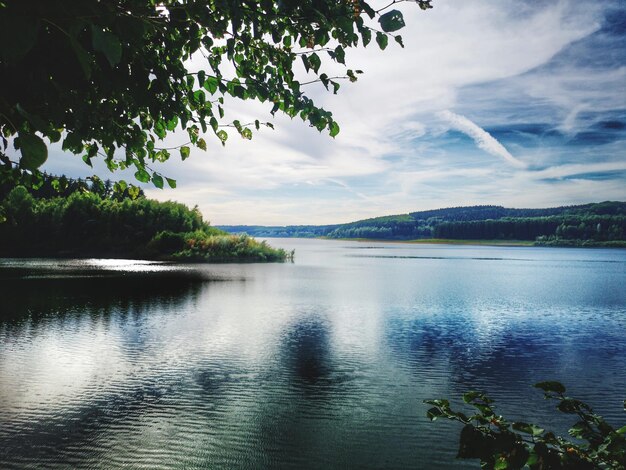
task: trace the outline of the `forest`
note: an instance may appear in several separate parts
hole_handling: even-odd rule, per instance
[[[626,246],[626,202],[607,202],[539,209],[514,209],[497,206],[480,206],[460,207],[414,212],[407,214],[379,217],[338,225],[270,227],[266,226],[219,226],[223,230],[233,233],[247,233],[254,236],[277,237],[322,237],[340,239],[411,240],[430,239],[459,240],[501,240],[532,241],[539,245],[590,246]]]
[[[91,181],[64,179],[62,188],[57,187],[59,179],[46,177],[43,184],[35,189],[18,186],[10,190],[0,189],[3,193],[0,200],[0,257],[82,257],[135,258],[158,260],[229,262],[285,261],[294,255],[279,249],[275,249],[246,235],[232,235],[209,225],[202,217],[198,209],[174,202],[160,202],[146,198],[140,191],[136,194],[128,194],[128,188],[115,188],[113,183],[96,179]]]

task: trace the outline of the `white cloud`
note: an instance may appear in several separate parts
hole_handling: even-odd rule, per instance
[[[467,135],[473,139],[478,147],[490,154],[504,159],[508,163],[517,168],[526,168],[525,164],[513,156],[499,141],[494,138],[487,132],[479,126],[465,117],[454,113],[450,111],[446,110],[439,113],[438,116],[449,124],[452,128],[461,132]]]

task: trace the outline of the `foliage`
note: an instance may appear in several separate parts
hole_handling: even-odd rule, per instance
[[[572,415],[578,420],[568,432],[575,440],[565,439],[536,425],[522,422],[510,422],[502,416],[496,414],[492,400],[482,392],[472,391],[463,394],[463,401],[475,408],[474,414],[470,415],[453,411],[450,406],[449,401],[444,399],[428,400],[424,402],[434,406],[426,413],[432,422],[441,417],[463,423],[457,457],[463,459],[479,459],[483,469],[515,469],[528,468],[535,470],[567,469],[572,470],[599,469],[626,469],[626,426],[616,430],[601,417],[593,412],[589,405],[565,395],[566,388],[558,382],[541,382],[534,385],[545,392],[545,398],[558,401],[556,408],[561,412]]]
[[[535,240],[542,236],[542,240],[552,236],[552,240],[605,241],[626,240],[626,216],[583,214],[579,215],[568,215],[528,218],[505,218],[498,220],[493,220],[458,222],[449,222],[438,225],[433,232],[434,236],[438,238],[463,239],[502,239]]]
[[[323,226],[304,225],[286,226],[259,226],[237,225],[222,225],[218,227],[227,232],[237,234],[245,233],[252,236],[259,237],[307,238],[312,238],[324,236],[339,225]]]
[[[231,232],[246,232],[254,236],[356,238],[388,240],[437,239],[468,240],[519,240],[536,241],[540,244],[549,245],[594,246],[622,246],[626,236],[626,202],[604,202],[595,204],[541,209],[512,209],[496,206],[459,207],[418,212],[408,214],[373,218],[340,225],[271,227],[247,226],[222,226],[224,230]]]
[[[0,92],[0,182],[21,182],[28,186],[41,184],[39,169],[48,158],[48,142],[62,142],[63,149],[81,156],[88,166],[96,156],[102,157],[110,170],[134,168],[136,180],[162,188],[166,182],[173,188],[176,182],[153,170],[151,164],[168,160],[175,150],[182,160],[189,158],[191,145],[206,151],[205,132],[211,132],[223,145],[229,137],[227,129],[234,129],[243,139],[251,139],[254,129],[272,124],[226,119],[227,99],[254,100],[266,103],[272,114],[280,111],[293,118],[297,116],[320,131],[326,129],[333,138],[340,130],[331,113],[317,106],[302,89],[307,85],[318,82],[336,94],[343,78],[353,82],[361,71],[346,68],[346,49],[370,43],[373,37],[380,48],[386,49],[390,36],[402,46],[402,38],[395,33],[405,25],[402,13],[390,7],[405,0],[394,0],[377,10],[363,0],[1,0],[0,5],[0,73],[3,83]],[[167,148],[159,142],[178,128],[187,132],[188,142],[175,148]],[[342,76],[329,76],[328,61],[345,68]],[[423,10],[431,8],[431,0],[415,0]],[[19,160],[9,156],[10,143],[20,154]]]
[[[204,231],[197,231],[183,235],[184,242],[183,249],[171,255],[175,259],[215,262],[225,262],[234,260],[241,261],[276,261],[293,260],[294,250],[288,253],[282,249],[271,249],[265,241],[259,242],[245,234],[237,235],[228,235],[228,234],[209,236]]]
[[[35,199],[61,197],[67,197],[76,192],[82,193],[91,192],[98,195],[103,199],[115,199],[117,200],[143,198],[145,195],[142,189],[132,185],[128,185],[123,182],[114,182],[109,179],[103,180],[96,176],[93,176],[86,179],[75,179],[64,176],[58,177],[44,173],[41,176],[41,182],[36,187],[30,186],[24,187]],[[6,183],[0,186],[0,201],[7,197],[13,188],[12,184]]]
[[[25,187],[19,186],[12,190],[0,205],[6,221],[0,225],[0,256],[38,256],[113,257],[218,261],[282,261],[288,258],[289,254],[250,239],[244,242],[206,223],[197,208],[191,209],[182,204],[173,202],[160,202],[144,198],[132,199],[119,199],[115,192],[107,198],[93,192],[75,191],[67,197],[35,198]],[[208,248],[216,241],[227,239],[228,243],[221,245],[219,253]],[[203,247],[207,246],[206,253],[199,249],[193,250],[193,246]]]

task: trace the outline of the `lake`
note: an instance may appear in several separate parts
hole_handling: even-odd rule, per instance
[[[572,395],[588,402],[613,425],[626,425],[622,402],[626,397],[626,250],[426,245],[271,238],[271,245],[296,250],[295,263],[267,264],[180,265],[116,260],[0,260],[0,468],[419,468],[479,468],[477,462],[455,461],[460,425],[427,421],[425,398],[451,397],[458,408],[461,394],[469,389],[487,390],[503,415],[562,431],[575,421],[552,411],[555,406],[531,385],[541,380],[560,380]]]

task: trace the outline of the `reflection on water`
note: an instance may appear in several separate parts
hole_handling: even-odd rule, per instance
[[[561,429],[568,423],[548,413],[550,405],[528,385],[551,378],[565,382],[573,394],[590,402],[615,425],[624,421],[621,403],[626,393],[626,253],[621,250],[597,250],[424,246],[308,240],[273,241],[297,252],[296,264],[242,265],[183,265],[112,260],[0,260],[0,468],[136,467],[155,468],[465,468],[469,465],[454,460],[458,429],[447,423],[428,424],[422,399],[458,395],[469,388],[485,388],[497,399],[503,414]]]
[[[30,323],[36,324],[52,316],[58,319],[72,317],[82,317],[86,314],[106,319],[113,314],[124,315],[140,314],[159,306],[171,307],[174,303],[195,298],[200,290],[201,284],[195,279],[186,276],[154,275],[152,276],[62,277],[42,278],[20,278],[4,279],[0,281],[5,292],[0,299],[0,309],[4,322],[23,325],[26,320]]]
[[[317,318],[309,321],[303,321],[293,326],[281,339],[281,344],[283,351],[283,362],[291,372],[291,378],[295,386],[304,390],[311,389],[316,389],[323,391],[328,382],[332,368],[330,353],[330,333],[327,325]]]

